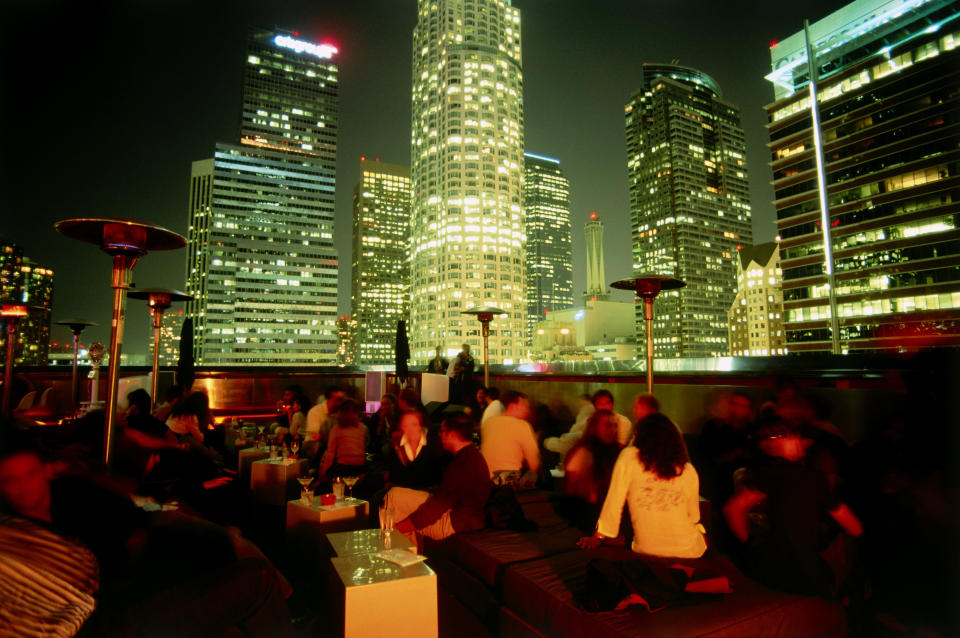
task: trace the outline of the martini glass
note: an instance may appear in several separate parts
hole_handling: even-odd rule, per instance
[[[264,425],[257,425],[258,433],[257,441],[258,447],[262,448],[265,447],[265,436],[264,434],[266,426]]]
[[[353,476],[344,476],[343,480],[349,491],[348,499],[352,501],[353,500],[352,491],[353,487],[358,481],[360,477],[355,475]]]

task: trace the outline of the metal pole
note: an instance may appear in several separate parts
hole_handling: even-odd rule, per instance
[[[840,354],[839,333],[839,322],[833,265],[832,244],[826,182],[824,153],[818,101],[817,70],[814,48],[810,38],[808,20],[804,20],[804,33],[808,68],[811,117],[811,125],[815,150],[819,200],[821,211],[821,221],[824,249],[824,261],[827,280],[830,315],[832,354]]]
[[[644,315],[646,327],[646,371],[647,393],[653,394],[653,368],[654,350],[652,330],[653,310],[653,305],[654,297],[650,296],[644,296]]]
[[[153,308],[151,313],[152,315],[154,331],[154,342],[151,397],[151,412],[156,405],[157,381],[158,374],[159,354],[163,309],[161,308]]]
[[[7,336],[3,394],[2,401],[2,412],[5,414],[9,412],[10,406],[13,365],[13,352],[14,340],[16,336],[16,319],[13,317],[7,317]]]
[[[128,274],[138,258],[123,254],[113,255],[112,286],[114,290],[113,314],[111,324],[111,337],[109,355],[108,378],[108,392],[107,397],[103,456],[104,468],[110,469],[112,461],[115,434],[116,414],[119,373],[123,334],[126,294],[129,285],[127,281]]]
[[[484,386],[489,388],[489,375],[488,352],[489,321],[481,321],[482,325],[483,346],[484,364]]]
[[[73,330],[73,362],[72,375],[71,398],[73,411],[76,413],[78,402],[78,378],[77,380],[78,363],[79,332]]]

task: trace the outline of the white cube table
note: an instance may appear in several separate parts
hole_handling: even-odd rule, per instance
[[[269,450],[256,447],[250,447],[238,450],[238,479],[240,483],[245,489],[249,489],[251,484],[251,466],[254,461],[270,458]]]
[[[368,553],[331,558],[333,581],[338,602],[336,609],[338,628],[342,626],[344,638],[366,638],[384,636],[395,638],[438,638],[437,585],[436,573],[422,561],[404,568]]]
[[[314,573],[319,569],[326,571],[327,560],[333,555],[326,539],[327,534],[365,528],[369,526],[369,502],[358,499],[344,499],[331,506],[321,506],[319,496],[315,496],[311,505],[305,505],[298,499],[287,502],[286,515],[286,545],[293,554],[299,557],[297,564]]]
[[[378,529],[361,529],[351,531],[328,533],[326,537],[334,556],[346,556],[358,554],[366,554],[379,552],[388,549],[406,549],[415,554],[418,548],[403,535],[395,530],[390,533],[389,547],[387,547],[386,536]]]
[[[305,459],[267,459],[254,461],[251,466],[251,479],[250,488],[255,501],[266,504],[283,506],[288,500],[299,496],[301,490],[297,479],[307,468],[309,462]]]

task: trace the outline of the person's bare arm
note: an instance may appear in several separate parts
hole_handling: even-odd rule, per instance
[[[830,516],[836,521],[847,534],[857,537],[862,535],[863,531],[863,527],[861,522],[848,506],[844,503],[840,503],[835,509],[829,511]]]
[[[729,527],[733,533],[741,542],[745,542],[749,536],[749,520],[748,515],[751,510],[766,499],[766,494],[749,488],[741,488],[724,506],[723,511]]]

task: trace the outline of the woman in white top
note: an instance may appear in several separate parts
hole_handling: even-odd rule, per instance
[[[691,463],[680,432],[670,419],[658,412],[641,419],[637,426],[635,445],[626,447],[618,457],[594,536],[581,539],[579,546],[586,548],[596,547],[604,538],[618,535],[623,505],[628,503],[634,533],[633,552],[657,556],[684,558],[699,558],[706,550],[703,527],[699,522],[699,478]]]

